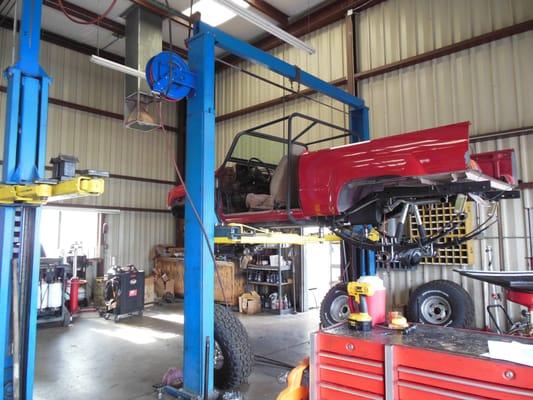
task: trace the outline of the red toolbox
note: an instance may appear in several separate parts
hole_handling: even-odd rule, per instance
[[[482,355],[488,352],[487,340],[518,341],[533,344],[533,340],[511,336],[504,336],[475,331],[420,325],[408,335],[378,327],[369,332],[354,331],[345,324],[312,334],[312,348],[310,374],[311,400],[334,400],[377,399],[397,400],[470,399],[518,400],[533,399],[533,368],[515,363],[491,359]]]

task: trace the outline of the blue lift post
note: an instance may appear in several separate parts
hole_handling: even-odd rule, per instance
[[[191,198],[196,205],[212,246],[214,245],[214,224],[216,220],[214,202],[215,108],[214,110],[215,60],[214,55],[215,47],[219,47],[242,58],[262,65],[279,74],[341,102],[350,108],[350,127],[363,139],[369,139],[368,109],[362,100],[245,42],[239,40],[198,20],[194,25],[194,34],[189,42],[189,68],[196,75],[197,85],[195,93],[189,98],[187,116],[186,180]],[[208,392],[213,391],[213,358],[212,351],[214,347],[213,332],[214,317],[213,298],[214,266],[209,254],[201,229],[194,216],[191,208],[187,203],[185,217],[186,221],[185,240],[185,293],[184,357],[183,362],[185,394],[204,395],[204,381],[206,340],[210,343]]]
[[[368,109],[366,106],[358,110],[354,109],[350,110],[349,121],[351,131],[359,133],[359,136],[352,135],[352,141],[365,141],[370,140]],[[376,275],[375,251],[360,249],[356,252],[359,259],[360,275]],[[365,226],[357,226],[356,229],[364,230]]]
[[[46,151],[46,134],[48,99],[48,88],[51,81],[39,64],[42,0],[23,0],[22,5],[22,14],[19,44],[18,61],[11,67],[7,69],[4,75],[8,80],[7,102],[2,183],[11,185],[32,183],[44,178],[44,171]],[[11,398],[13,394],[13,357],[11,345],[12,285],[12,266],[16,261],[19,275],[20,345],[20,399],[33,399],[33,390],[36,338],[37,292],[40,251],[39,229],[40,207],[26,205],[10,206],[2,205],[0,209],[1,234],[0,239],[1,262],[0,269],[0,353],[4,361],[4,370],[0,377],[0,400]],[[14,246],[15,237],[19,235],[19,242]]]
[[[216,219],[215,215],[214,190],[215,154],[215,116],[214,93],[215,69],[215,48],[213,35],[206,33],[197,33],[189,40],[189,68],[197,73],[195,94],[189,99],[187,106],[186,151],[186,179],[188,190],[200,216],[204,227],[213,247],[214,228]],[[212,392],[213,384],[214,341],[213,337],[214,321],[214,266],[206,240],[188,201],[185,208],[185,263],[184,286],[186,295],[184,302],[185,323],[184,328],[184,390],[202,395],[205,385],[204,381],[206,366],[209,372],[208,391]],[[209,366],[205,365],[205,358],[207,338],[209,338]]]

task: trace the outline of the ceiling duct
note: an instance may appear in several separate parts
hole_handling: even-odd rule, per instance
[[[149,59],[162,51],[162,17],[138,6],[131,6],[122,16],[126,21],[125,32],[126,50],[125,65],[143,71]],[[134,76],[125,75],[125,87],[124,120],[126,127],[146,132],[157,128],[161,125],[160,116],[161,100],[153,96],[145,80]]]

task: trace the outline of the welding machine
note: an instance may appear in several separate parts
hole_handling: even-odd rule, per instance
[[[129,265],[125,267],[116,266],[108,271],[104,294],[105,302],[105,309],[100,313],[108,320],[113,314],[115,322],[118,322],[120,318],[135,314],[142,315],[144,308],[144,297],[145,275],[144,270],[138,270],[134,265]]]

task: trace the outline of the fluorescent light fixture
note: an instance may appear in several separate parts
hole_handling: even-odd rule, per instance
[[[235,17],[236,13],[213,0],[201,0],[192,5],[192,14],[190,7],[183,11],[183,14],[188,16],[197,12],[201,13],[201,17],[202,21],[212,26],[217,26]],[[229,2],[237,5],[244,9],[250,6],[249,4],[242,0],[230,0]]]
[[[91,55],[90,60],[93,63],[113,70],[142,79],[146,79],[145,72],[115,62],[95,55]]]
[[[251,10],[240,6],[240,5],[232,0],[214,0],[219,4],[223,5],[235,13],[253,24],[277,37],[287,43],[295,47],[303,50],[312,55],[316,50],[304,42],[280,28]],[[199,2],[206,1],[208,0],[202,0]]]

